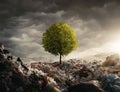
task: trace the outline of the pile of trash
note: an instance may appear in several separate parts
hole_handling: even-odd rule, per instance
[[[82,90],[80,86],[82,84],[86,85],[87,84],[92,83],[92,84],[97,86],[99,90],[103,90],[101,91],[94,91],[97,92],[103,92],[104,89],[104,92],[120,92],[120,89],[116,89],[119,88],[120,88],[120,68],[118,63],[118,65],[114,64],[114,65],[112,64],[108,66],[104,66],[104,62],[96,62],[98,61],[90,62],[84,62],[79,60],[71,59],[70,61],[64,62],[63,62],[60,66],[58,62],[52,63],[42,63],[44,62],[31,63],[30,67],[33,69],[38,69],[40,71],[44,72],[44,75],[49,77],[53,79],[57,84],[57,85],[62,92],[80,92],[81,91],[74,91],[76,90],[72,91],[71,90],[71,87],[74,88],[74,86],[79,85],[80,89],[79,87],[78,89]],[[107,86],[107,88],[105,87],[107,82],[110,81],[115,80],[115,77],[109,78],[114,75],[115,76],[116,76],[118,81],[116,81],[113,83],[111,83],[115,86],[113,86],[112,87],[114,87],[114,91],[107,90],[112,88],[110,87],[111,84]],[[118,59],[119,60],[117,56],[113,55],[112,55],[108,57],[112,58],[110,57],[117,57],[113,59],[113,58],[111,60],[111,62],[117,62],[115,61],[116,59],[119,63]],[[106,79],[105,75],[106,77],[107,75],[108,81]],[[87,89],[89,89],[88,91],[90,92],[89,86]],[[84,92],[87,92],[85,89]],[[102,81],[105,80],[106,80],[106,81]],[[116,86],[117,84],[117,88]],[[70,90],[68,90],[69,88]],[[93,90],[92,92],[94,92]],[[106,63],[106,60],[105,61]],[[117,90],[119,91],[116,91]]]
[[[3,92],[60,92],[60,91],[57,87],[57,83],[51,78],[46,77],[48,76],[44,76],[44,72],[40,71],[39,71],[36,69],[29,68],[27,65],[25,65],[19,57],[16,60],[14,59],[13,58],[8,50],[4,49],[4,45],[0,43],[0,90]]]
[[[28,64],[24,64],[23,60],[20,58],[19,57],[15,59],[10,53],[9,51],[5,49],[3,44],[0,43],[0,90],[2,90],[2,92],[120,92],[120,78],[119,71],[120,69],[116,68],[116,66],[105,66],[101,63],[96,61],[92,62],[83,62],[79,60],[72,59],[66,62],[64,62],[61,64],[57,63],[59,62],[49,63],[43,62],[39,62]]]

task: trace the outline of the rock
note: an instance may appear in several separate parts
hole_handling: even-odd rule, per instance
[[[99,87],[98,87],[91,83],[79,83],[81,84],[74,85],[68,88],[68,92],[105,92]]]
[[[106,58],[105,62],[103,62],[103,66],[115,66],[119,64],[120,63],[120,59],[118,54],[115,54],[107,57]]]

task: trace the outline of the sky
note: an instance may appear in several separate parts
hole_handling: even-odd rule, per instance
[[[13,55],[21,57],[25,57],[29,58],[34,57],[42,57],[51,58],[51,54],[45,52],[43,47],[42,46],[42,35],[52,24],[61,22],[65,22],[67,23],[76,31],[77,35],[80,45],[77,50],[71,53],[68,57],[74,57],[77,55],[78,58],[82,53],[86,53],[97,52],[101,51],[100,52],[106,51],[112,48],[114,50],[119,48],[120,44],[118,44],[120,41],[120,25],[119,27],[120,21],[120,0],[0,0],[0,42],[2,42],[6,47],[8,49],[12,52]]]

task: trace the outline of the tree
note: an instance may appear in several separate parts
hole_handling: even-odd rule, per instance
[[[68,55],[71,51],[75,50],[78,46],[78,42],[76,34],[74,31],[68,24],[64,23],[55,23],[57,24],[53,24],[50,28],[47,29],[45,33],[43,33],[42,43],[45,50],[46,51],[47,51],[55,55],[60,55],[60,65],[62,61],[61,60],[63,55]]]

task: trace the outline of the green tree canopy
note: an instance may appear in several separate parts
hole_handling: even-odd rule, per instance
[[[78,46],[78,42],[77,37],[75,32],[68,24],[64,23],[55,23],[57,24],[53,24],[50,28],[49,27],[43,35],[42,42],[43,46],[45,49],[47,51],[55,55],[60,55],[60,65],[61,63],[61,56],[66,55],[68,55],[71,51],[75,50]]]

